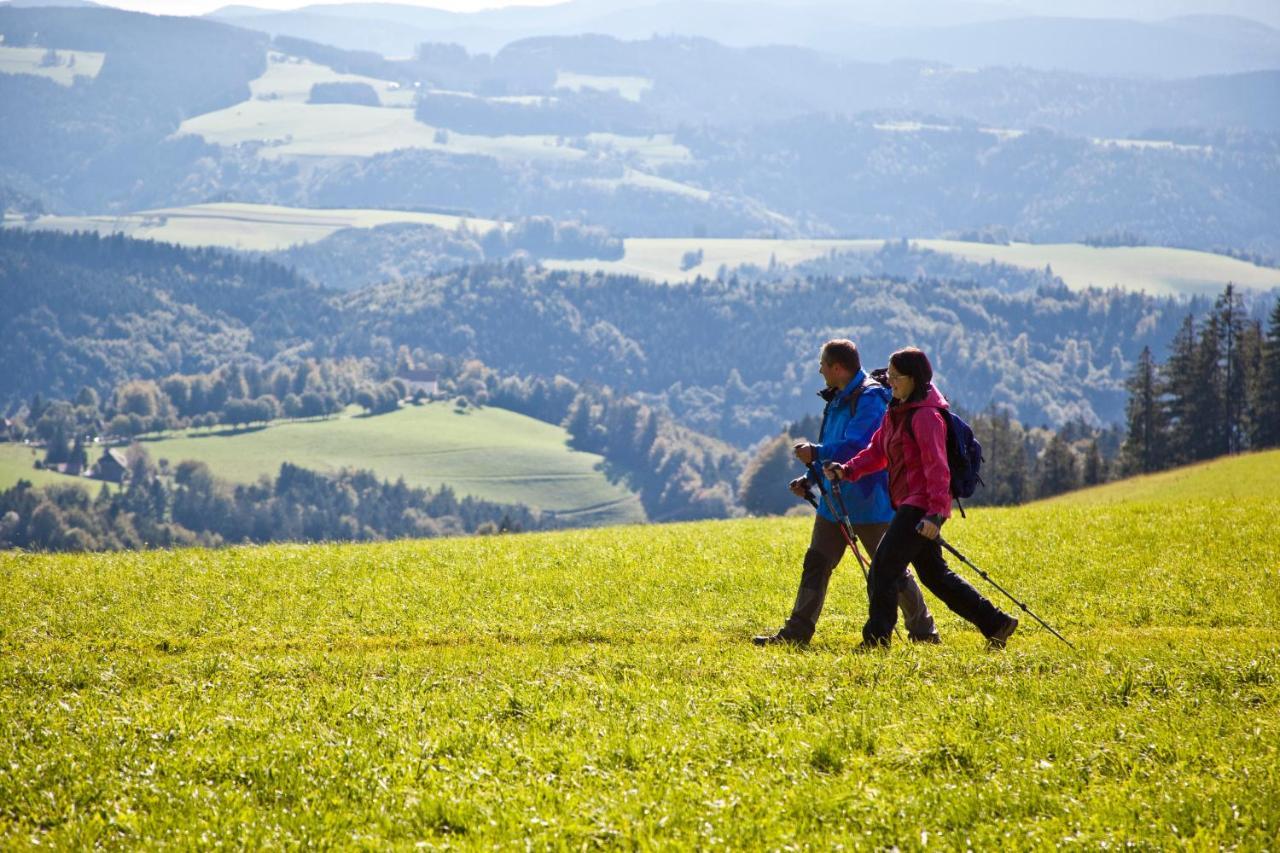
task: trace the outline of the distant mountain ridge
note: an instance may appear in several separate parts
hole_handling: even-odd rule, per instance
[[[739,4],[732,15],[716,0],[665,0],[652,4],[577,1],[545,7],[519,7],[464,13],[393,4],[344,4],[304,7],[287,13],[242,6],[224,7],[209,17],[276,35],[288,35],[391,56],[408,56],[423,42],[454,42],[473,52],[494,52],[515,41],[535,36],[601,34],[625,40],[644,39],[656,34],[709,37],[729,46],[796,45],[862,61],[880,62],[911,59],[971,67],[1012,66],[1093,74],[1186,77],[1280,68],[1280,31],[1254,19],[1222,14],[1201,14],[1167,20],[1067,17],[1060,11],[1034,17],[989,7],[986,14],[949,14],[930,4],[915,4],[923,10],[917,18],[870,18],[856,7],[759,3]]]

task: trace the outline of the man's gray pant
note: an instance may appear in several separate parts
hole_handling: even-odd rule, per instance
[[[803,641],[810,640],[816,629],[816,624],[824,605],[831,574],[843,557],[847,546],[839,524],[815,515],[810,545],[805,555],[801,580],[793,611],[781,633],[788,637]],[[897,599],[910,639],[920,641],[936,641],[937,632],[934,621],[914,576],[908,567],[898,589]],[[889,524],[852,524],[854,534],[862,544],[869,558],[874,554]]]

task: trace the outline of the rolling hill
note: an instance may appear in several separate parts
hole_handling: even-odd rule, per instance
[[[461,415],[448,403],[430,403],[372,417],[349,415],[327,420],[274,423],[266,428],[224,435],[192,433],[144,442],[152,458],[168,458],[173,464],[186,459],[206,462],[219,478],[249,484],[263,475],[274,476],[283,461],[327,474],[346,468],[371,470],[380,478],[394,481],[402,476],[408,485],[436,489],[444,483],[460,494],[500,503],[519,503],[565,516],[576,524],[630,523],[645,520],[638,498],[621,485],[609,482],[601,470],[602,457],[569,449],[564,429],[497,408],[470,409]]]
[[[751,633],[777,624],[790,602],[808,532],[807,519],[737,521],[356,546],[290,546],[86,555],[0,554],[0,748],[8,758],[0,783],[0,843],[53,845],[231,842],[254,847],[348,842],[370,845],[733,847],[928,845],[974,847],[1137,844],[1262,849],[1275,837],[1280,784],[1280,646],[1273,630],[1280,612],[1272,529],[1280,498],[1274,489],[1249,497],[987,510],[948,525],[947,536],[1077,645],[1073,652],[1026,618],[1003,654],[984,652],[981,637],[945,611],[936,613],[944,644],[855,655],[865,604],[861,581],[840,573],[814,645],[804,652],[751,647]]]
[[[460,497],[470,496],[497,503],[520,504],[556,514],[576,526],[642,522],[646,517],[637,495],[604,476],[602,457],[570,449],[564,429],[498,408],[469,409],[459,413],[448,403],[430,403],[370,418],[349,413],[332,419],[270,423],[267,427],[247,430],[193,431],[146,439],[143,444],[153,460],[166,459],[173,468],[184,459],[205,462],[219,479],[249,485],[263,476],[274,478],[284,462],[330,475],[347,468],[372,471],[377,477],[391,481],[403,478],[407,485],[437,490],[445,484]],[[0,443],[0,491],[25,478],[38,485],[79,485],[96,491],[100,482],[33,470],[34,450]],[[96,461],[101,451],[91,450],[91,461]]]
[[[370,209],[319,209],[222,202],[107,216],[9,216],[3,221],[6,227],[69,232],[86,231],[162,241],[190,247],[215,247],[245,251],[276,251],[316,243],[341,232],[392,225],[423,226],[452,232],[462,226],[478,237],[499,226],[499,222],[457,215]],[[1213,253],[1156,246],[1098,247],[1079,244],[982,243],[959,240],[911,239],[914,247],[968,262],[1003,264],[1034,271],[1048,267],[1071,288],[1113,287],[1160,296],[1214,296],[1230,281],[1241,288],[1264,290],[1280,287],[1280,270]],[[623,240],[625,254],[621,259],[542,260],[549,269],[588,271],[619,276],[639,276],[661,282],[687,283],[698,277],[715,277],[720,268],[792,266],[839,253],[869,254],[882,250],[886,240],[679,238],[636,238]],[[689,263],[685,256],[701,252],[699,263]],[[319,284],[340,286],[318,275]],[[368,283],[377,283],[373,266]],[[397,258],[382,259],[394,267]]]
[[[1280,489],[1280,451],[1273,450],[1246,454],[1130,478],[1097,487],[1075,491],[1041,502],[1047,505],[1076,506],[1084,508],[1111,504],[1189,501],[1220,501],[1232,503],[1262,497],[1274,496]]]

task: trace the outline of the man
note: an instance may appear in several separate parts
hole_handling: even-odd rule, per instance
[[[804,466],[813,465],[809,473],[790,482],[790,491],[803,498],[810,488],[830,487],[815,481],[812,471],[830,461],[846,461],[866,446],[885,415],[891,393],[863,371],[856,344],[844,338],[828,341],[821,349],[819,371],[827,385],[819,394],[826,401],[817,445],[802,440],[794,445],[794,455]],[[789,619],[777,633],[753,637],[754,644],[762,646],[782,643],[804,645],[811,640],[824,604],[830,577],[847,547],[839,521],[824,501],[820,501],[803,567],[798,593]],[[843,485],[842,496],[854,533],[869,555],[874,554],[894,514],[889,500],[887,471]],[[909,568],[898,589],[898,600],[911,641],[940,643],[933,619]]]

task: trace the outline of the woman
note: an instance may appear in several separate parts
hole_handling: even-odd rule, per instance
[[[932,384],[932,367],[925,353],[913,346],[895,352],[889,360],[888,375],[893,399],[869,445],[844,464],[831,462],[825,467],[829,478],[853,480],[888,468],[890,498],[895,514],[873,557],[869,578],[870,615],[863,629],[863,646],[888,645],[896,620],[898,585],[910,562],[921,583],[959,615],[975,625],[995,648],[1003,648],[1019,622],[993,605],[971,585],[948,568],[937,540],[941,526],[951,513],[950,474],[947,456],[946,400]]]

